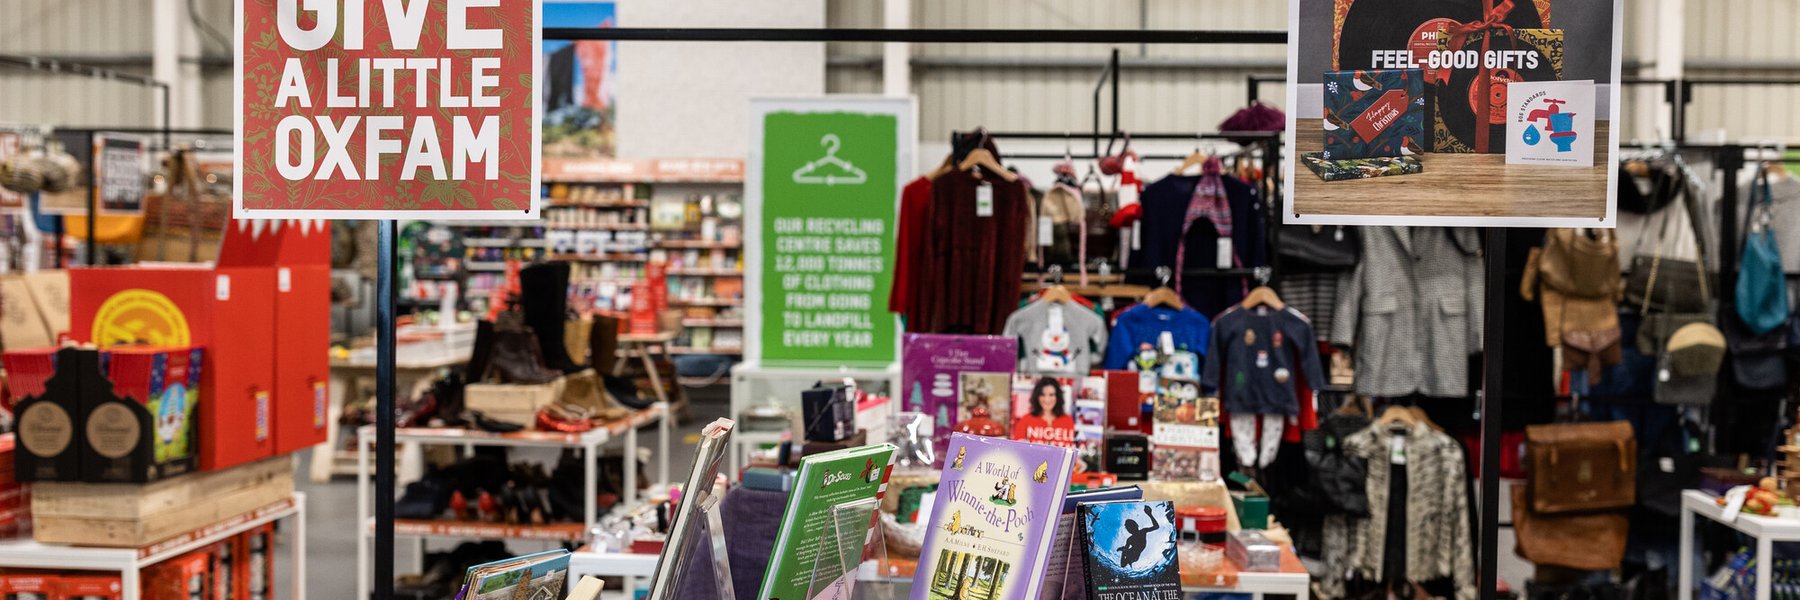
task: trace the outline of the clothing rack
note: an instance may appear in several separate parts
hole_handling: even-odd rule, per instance
[[[37,57],[6,54],[0,54],[0,66],[7,66],[48,73],[89,77],[105,81],[115,81],[138,86],[157,88],[161,98],[161,127],[150,131],[161,133],[165,147],[170,144],[171,128],[171,84],[140,75],[71,62]],[[86,255],[88,264],[93,264],[97,257],[96,222],[94,203],[89,201],[86,222]],[[61,246],[63,231],[59,225],[56,235],[58,247],[55,260],[61,267]],[[89,169],[88,184],[91,189],[94,185],[92,169]]]

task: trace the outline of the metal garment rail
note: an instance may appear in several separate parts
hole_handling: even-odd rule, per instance
[[[0,65],[16,67],[55,74],[89,77],[105,81],[114,81],[141,86],[158,88],[161,98],[161,113],[162,127],[157,131],[162,133],[165,146],[169,145],[171,114],[171,86],[167,83],[144,76],[70,62],[26,56],[0,54]],[[86,263],[94,265],[97,255],[95,202],[89,201],[86,218]],[[58,244],[57,260],[60,267],[62,231],[60,225],[57,232]],[[94,189],[93,169],[89,169],[88,179],[89,190]],[[90,132],[89,141],[91,146],[92,136]]]
[[[924,29],[628,28],[543,28],[544,40],[727,42],[849,42],[1091,44],[1287,44],[1286,31],[1196,30],[1040,30],[1018,29]],[[394,484],[391,423],[377,430],[377,489],[388,489],[386,501],[379,498],[376,508],[376,599],[387,600],[393,597],[392,561],[393,508],[390,495]],[[389,332],[378,337],[378,362],[390,366],[385,376],[378,370],[377,416],[391,415],[393,409],[392,356],[393,290],[391,269],[383,268],[380,273],[383,283],[377,321],[386,322]],[[1486,558],[1482,564],[1491,566],[1497,528],[1491,519],[1484,519],[1478,551]],[[1485,567],[1480,575],[1482,599],[1492,600],[1495,596],[1496,573]],[[392,221],[382,222],[388,243],[380,244],[381,264],[393,265]],[[1483,439],[1483,461],[1497,463],[1500,444],[1497,439]],[[1504,269],[1494,269],[1492,259],[1487,274],[1490,291],[1503,288]],[[1497,489],[1497,469],[1483,469],[1483,489]],[[1496,330],[1504,325],[1496,315],[1486,322],[1488,340],[1498,340]],[[1500,307],[1495,303],[1488,312],[1497,315]],[[1494,407],[1483,403],[1484,412]]]

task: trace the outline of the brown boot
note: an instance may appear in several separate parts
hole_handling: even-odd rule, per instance
[[[620,320],[614,317],[602,314],[593,314],[589,340],[590,363],[597,372],[603,374],[612,374],[617,357]]]

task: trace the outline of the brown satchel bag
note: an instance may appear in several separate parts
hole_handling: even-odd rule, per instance
[[[1538,516],[1629,507],[1635,503],[1635,479],[1636,441],[1630,425],[1627,421],[1552,424],[1528,426],[1526,430],[1530,507]]]
[[[1548,515],[1531,510],[1526,486],[1514,485],[1512,492],[1513,526],[1517,540],[1516,551],[1519,556],[1539,566],[1547,565],[1580,570],[1601,571],[1616,569],[1623,558],[1629,531],[1629,520],[1624,510]]]

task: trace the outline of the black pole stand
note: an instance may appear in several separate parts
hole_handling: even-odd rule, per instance
[[[376,476],[374,485],[375,521],[373,549],[374,560],[373,587],[375,600],[391,600],[393,592],[395,472],[395,406],[396,291],[394,283],[395,275],[396,220],[385,219],[378,222],[376,346],[376,416],[375,423],[376,445],[374,456]]]
[[[1499,507],[1500,489],[1499,472],[1502,400],[1502,374],[1504,339],[1504,306],[1506,290],[1506,247],[1507,229],[1488,226],[1485,230],[1485,308],[1483,316],[1483,382],[1478,399],[1481,425],[1479,535],[1476,551],[1478,558],[1479,595],[1482,600],[1494,600],[1497,596],[1497,582]]]

